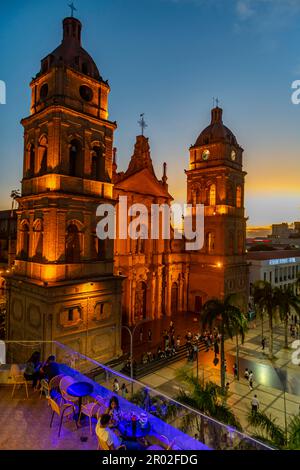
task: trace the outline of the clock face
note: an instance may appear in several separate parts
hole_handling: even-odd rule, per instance
[[[235,150],[232,150],[231,155],[231,160],[234,161],[236,160],[236,154]]]
[[[210,151],[207,149],[203,151],[202,155],[202,159],[205,161],[207,161],[210,155]]]

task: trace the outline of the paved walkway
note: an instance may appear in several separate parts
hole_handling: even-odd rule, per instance
[[[300,366],[294,365],[291,360],[292,349],[286,350],[281,348],[284,343],[284,330],[282,326],[276,326],[274,332],[274,350],[276,357],[274,361],[269,361],[267,356],[268,350],[262,351],[260,340],[261,325],[257,322],[256,327],[249,330],[244,344],[240,348],[240,364],[241,378],[239,382],[233,378],[232,367],[235,361],[235,341],[227,340],[225,345],[227,364],[227,375],[226,379],[230,384],[228,403],[239,419],[245,431],[251,433],[247,420],[247,415],[250,409],[253,396],[257,394],[260,404],[260,409],[277,419],[277,423],[284,427],[285,418],[284,407],[284,389],[282,381],[286,383],[286,391],[285,395],[287,420],[298,413],[300,408]],[[187,366],[196,373],[196,363],[187,365],[186,360],[182,360],[143,378],[142,381],[148,385],[169,395],[175,397],[183,386],[176,378],[176,372],[180,367]],[[211,352],[199,354],[199,379],[207,381],[212,380],[220,385],[220,365],[214,366],[213,362],[214,354]],[[254,389],[251,391],[247,382],[243,377],[245,366],[254,372]],[[264,335],[268,335],[266,322]],[[278,371],[283,377],[278,377]],[[290,338],[290,343],[295,340]]]

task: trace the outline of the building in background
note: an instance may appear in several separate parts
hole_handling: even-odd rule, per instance
[[[252,287],[256,281],[267,281],[274,287],[279,287],[283,289],[287,288],[288,286],[292,286],[295,293],[299,293],[299,285],[296,283],[300,274],[300,250],[273,250],[275,251],[249,252],[247,254],[247,259],[250,264],[250,286]]]

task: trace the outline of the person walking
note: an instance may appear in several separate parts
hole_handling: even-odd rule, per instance
[[[237,371],[238,373],[237,365],[238,364],[234,363],[233,368],[233,373],[235,380],[237,377]]]
[[[253,390],[253,373],[251,370],[249,374],[249,378],[248,381],[249,379],[249,384],[250,390]]]
[[[120,387],[117,377],[114,381],[113,386],[113,392],[117,394],[118,395],[120,388]]]
[[[246,368],[244,373],[244,377],[248,382],[249,378],[249,372],[248,368]]]
[[[251,402],[252,413],[256,413],[258,411],[259,407],[259,401],[256,394],[255,394]]]
[[[150,328],[148,331],[148,342],[151,342],[152,340],[152,332]]]
[[[265,341],[266,341],[265,337],[263,337],[261,342],[262,346],[262,350],[264,351],[265,347]]]

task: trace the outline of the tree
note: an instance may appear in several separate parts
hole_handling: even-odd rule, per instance
[[[221,336],[221,346],[220,350],[221,362],[221,387],[224,394],[225,392],[225,335],[232,339],[235,332],[234,327],[241,321],[242,314],[239,308],[233,305],[233,301],[232,296],[227,296],[224,301],[216,298],[209,300],[204,304],[202,312],[202,317],[201,321],[203,326],[207,325],[211,328],[215,324],[219,323],[219,329]]]
[[[300,414],[291,418],[288,424],[287,433],[277,424],[275,419],[263,412],[256,411],[258,412],[250,412],[248,416],[248,423],[259,431],[259,435],[254,436],[261,440],[281,449],[300,450]]]
[[[236,355],[237,377],[238,381],[239,379],[239,336],[241,340],[241,344],[244,344],[245,334],[248,330],[248,321],[244,314],[240,311],[240,315],[234,315],[232,318],[232,327],[236,337]]]
[[[254,286],[254,302],[258,311],[261,311],[267,313],[269,322],[269,359],[273,360],[273,326],[274,320],[276,316],[276,312],[278,305],[277,299],[271,284],[265,281],[257,281]]]
[[[180,390],[179,395],[175,398],[179,402],[221,422],[242,431],[242,428],[238,420],[228,406],[224,401],[224,395],[220,386],[212,382],[200,383],[190,372],[183,368],[177,374],[177,379],[188,385],[189,391]],[[205,442],[204,430],[205,426],[205,419],[196,414],[188,413],[183,418],[183,424],[182,428],[185,432],[195,426],[196,426],[199,433],[201,442]],[[220,433],[221,427],[218,427],[217,434],[220,438]]]
[[[278,306],[280,318],[284,322],[285,332],[285,342],[284,347],[288,349],[288,324],[289,316],[292,312],[300,316],[300,298],[294,294],[293,287],[289,285],[287,289],[283,290],[279,288],[274,289],[275,302]]]

